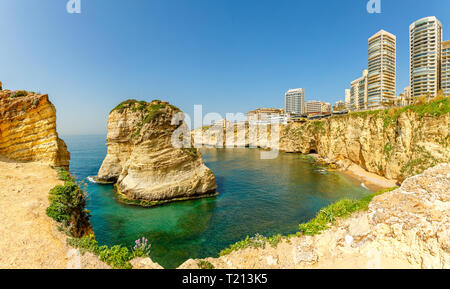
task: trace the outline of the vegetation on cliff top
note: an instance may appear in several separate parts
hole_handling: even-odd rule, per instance
[[[410,111],[416,113],[419,120],[426,116],[431,116],[438,117],[442,115],[450,113],[450,98],[446,97],[447,98],[438,98],[428,102],[423,101],[415,104],[399,108],[393,108],[382,110],[378,110],[358,112],[353,112],[349,114],[352,117],[360,117],[365,118],[372,115],[377,116],[383,118],[385,128],[392,124],[395,124],[401,114]]]
[[[270,244],[272,247],[276,247],[283,239],[288,239],[293,236],[297,236],[306,235],[311,236],[316,235],[336,224],[339,219],[350,217],[354,213],[360,211],[367,211],[370,203],[374,197],[396,189],[398,188],[389,188],[391,189],[386,189],[367,196],[359,200],[344,199],[332,204],[325,208],[319,211],[316,217],[307,223],[301,224],[299,225],[300,231],[295,235],[287,236],[277,235],[270,237],[265,237],[258,234],[256,236],[252,237],[247,236],[246,239],[240,241],[221,251],[219,256],[224,256],[229,254],[234,251],[241,250],[247,248],[265,248],[266,244]]]
[[[149,123],[167,111],[166,109],[169,107],[175,112],[180,112],[181,110],[177,107],[166,102],[158,100],[154,100],[149,103],[145,101],[138,101],[134,99],[130,99],[122,102],[114,108],[111,112],[116,111],[122,114],[126,110],[124,109],[129,109],[133,112],[142,112],[142,118],[136,126],[135,131],[131,134],[132,138],[138,138],[141,134],[141,130],[144,125]]]
[[[159,111],[167,107],[167,106],[171,107],[174,111],[179,111],[181,110],[177,107],[168,103],[169,102],[165,102],[158,100],[154,100],[149,103],[145,101],[138,101],[134,99],[130,99],[122,102],[114,108],[111,112],[116,111],[120,112],[118,113],[123,113],[125,109],[129,108],[130,109],[134,112],[140,111],[145,112],[148,114],[154,115]]]

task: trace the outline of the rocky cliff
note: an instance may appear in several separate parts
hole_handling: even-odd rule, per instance
[[[292,153],[316,153],[322,158],[330,162],[335,162],[345,168],[353,163],[372,173],[400,182],[410,176],[415,175],[436,164],[450,161],[450,100],[449,98],[428,104],[410,106],[406,108],[363,112],[340,116],[334,116],[325,120],[309,121],[302,123],[294,123],[287,125],[280,125],[279,132],[279,140],[274,141],[271,137],[274,131],[270,126],[266,127],[246,126],[239,129],[227,128],[222,131],[222,127],[205,127],[193,131],[193,136],[202,132],[204,136],[196,137],[196,143],[212,146],[223,146],[227,143],[226,130],[234,131],[234,141],[239,145],[267,148],[277,144],[280,151]],[[237,130],[241,132],[241,141],[236,141],[239,139]]]
[[[304,235],[291,237],[283,239],[276,245],[258,243],[243,249],[234,251],[219,258],[208,258],[202,262],[208,262],[217,269],[227,269],[324,268],[450,268],[450,164],[442,164],[426,170],[423,174],[408,178],[399,189],[379,195],[372,200],[367,211],[359,212],[348,218],[338,220],[335,226],[317,235],[309,236]],[[179,269],[199,269],[199,260],[187,260]]]
[[[375,173],[384,177],[401,181],[410,176],[418,174],[428,168],[437,164],[450,161],[450,100],[447,99],[429,104],[412,106],[401,109],[396,109],[354,113],[344,116],[335,117],[322,121],[309,122],[302,124],[292,124],[284,128],[280,142],[280,149],[287,152],[318,153],[321,157],[330,161],[344,164],[349,161],[355,163],[371,173]]]
[[[217,187],[214,175],[205,165],[199,150],[192,148],[174,148],[171,140],[173,133],[185,123],[173,124],[172,120],[180,110],[166,102],[158,101],[153,101],[149,103],[130,100],[119,104],[109,115],[107,141],[108,153],[99,171],[97,179],[100,182],[111,182],[116,183],[117,195],[122,201],[143,206],[149,206],[156,205],[162,202],[195,198],[214,195]]]
[[[56,129],[56,109],[49,100],[48,95],[35,94],[31,92],[19,91],[0,90],[0,154],[12,160],[30,162],[39,162],[59,167],[69,167],[70,155],[64,142],[58,136]]]

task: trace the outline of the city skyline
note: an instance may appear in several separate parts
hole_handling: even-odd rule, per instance
[[[0,79],[5,89],[25,89],[49,94],[52,101],[58,109],[58,126],[63,134],[102,133],[106,131],[106,119],[110,110],[123,100],[130,98],[147,100],[158,99],[168,100],[192,116],[193,104],[203,104],[205,112],[218,112],[224,116],[228,112],[245,112],[258,107],[283,107],[282,96],[289,87],[303,87],[306,91],[306,100],[316,99],[332,103],[344,99],[344,91],[367,65],[367,39],[382,28],[397,36],[397,96],[409,83],[409,36],[408,25],[420,18],[434,15],[444,23],[444,41],[449,39],[446,28],[450,23],[444,13],[450,9],[450,3],[443,1],[418,2],[413,5],[383,1],[382,14],[368,14],[365,1],[331,2],[326,4],[289,1],[278,3],[263,1],[243,3],[236,1],[210,3],[202,1],[181,4],[173,1],[150,1],[144,4],[124,3],[118,7],[109,5],[108,1],[84,1],[81,15],[65,14],[65,5],[59,6],[50,1],[35,3],[19,0],[0,4],[0,35],[7,40],[0,49]],[[296,19],[284,17],[292,11],[299,11],[303,17]],[[169,22],[160,16],[171,11],[175,17]],[[131,18],[123,18],[121,12],[124,8],[131,11]],[[306,28],[310,25],[318,26],[313,32]],[[11,23],[15,23],[14,34],[9,28]],[[345,17],[333,17],[341,11]]]

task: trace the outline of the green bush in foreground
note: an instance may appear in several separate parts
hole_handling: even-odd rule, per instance
[[[115,269],[133,269],[130,261],[136,258],[143,257],[148,257],[149,250],[150,246],[149,245],[145,248],[142,246],[138,246],[131,250],[125,247],[118,245],[110,247],[106,246],[99,246],[93,235],[80,238],[73,238],[67,240],[67,244],[75,248],[78,248],[82,254],[89,252],[99,257],[99,259],[109,265]]]
[[[288,236],[276,235],[268,238],[258,234],[251,238],[247,235],[246,239],[240,241],[221,251],[220,256],[227,255],[234,251],[249,248],[264,248],[268,242],[274,248],[284,239],[287,239],[293,236],[299,236],[302,234],[312,236],[318,234],[322,231],[328,229],[332,225],[336,224],[337,219],[351,216],[354,213],[358,211],[367,211],[370,203],[374,197],[396,189],[398,188],[389,188],[367,196],[359,200],[351,200],[347,199],[341,200],[321,210],[314,219],[307,223],[299,224],[300,232],[295,235]]]

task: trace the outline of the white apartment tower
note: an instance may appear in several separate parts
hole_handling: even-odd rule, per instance
[[[350,98],[351,94],[350,93],[350,89],[345,89],[345,104],[346,108],[349,108],[350,106]]]
[[[410,74],[411,96],[414,100],[415,99],[421,96],[428,95],[432,97],[436,96],[441,86],[441,53],[442,49],[441,45],[442,39],[442,23],[434,16],[432,17],[425,17],[415,22],[410,25]]]
[[[354,110],[362,110],[367,109],[368,97],[368,70],[363,70],[363,76],[351,82],[350,95],[350,100],[349,109]]]
[[[292,89],[285,93],[285,112],[289,114],[304,114],[305,112],[305,91],[303,88],[293,89]]]
[[[396,98],[396,36],[383,30],[381,30],[368,39],[368,76],[367,109],[379,109],[392,104]]]
[[[443,91],[443,92],[446,96],[450,96],[450,41],[446,41],[442,43],[442,47],[441,76],[441,87]]]

